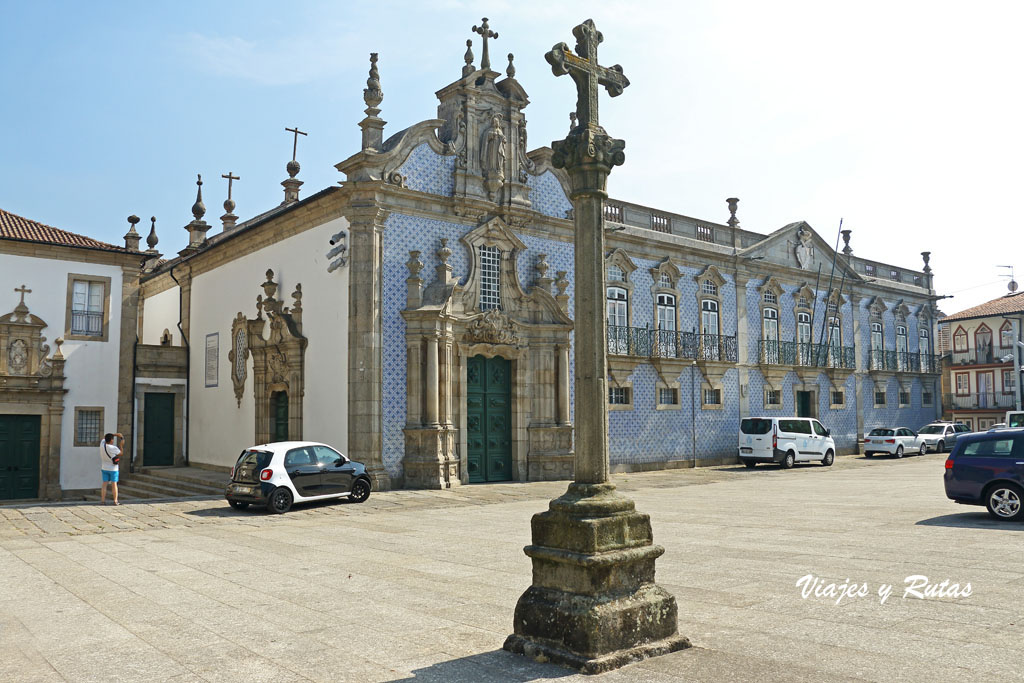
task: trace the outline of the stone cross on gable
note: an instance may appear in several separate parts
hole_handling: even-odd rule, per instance
[[[21,296],[20,305],[24,305],[24,299],[26,293],[31,293],[32,291],[31,289],[27,289],[24,284],[19,288],[15,288],[14,291],[16,292],[20,292]]]
[[[569,74],[577,85],[578,97],[576,112],[579,120],[579,125],[585,128],[599,127],[598,110],[598,94],[600,86],[604,86],[612,97],[620,95],[629,84],[629,80],[625,77],[621,66],[617,64],[611,67],[603,67],[598,64],[597,47],[603,40],[603,34],[596,29],[593,20],[589,19],[572,29],[577,41],[574,54],[565,43],[558,43],[545,56],[546,61],[551,65],[553,73],[557,76]]]
[[[228,175],[223,173],[221,177],[228,180],[228,199],[231,200],[232,188],[232,182],[235,180],[240,180],[240,178],[229,171]]]
[[[488,24],[488,18],[484,17],[480,26],[473,25],[472,31],[482,36],[483,40],[483,44],[481,65],[481,69],[490,69],[490,64],[488,46],[488,38],[492,38],[496,39],[499,37],[497,32],[491,31]]]

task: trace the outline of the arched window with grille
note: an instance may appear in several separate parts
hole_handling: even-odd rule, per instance
[[[479,251],[481,272],[479,306],[481,311],[501,308],[500,274],[501,256],[501,250],[497,247],[493,246],[479,245]]]

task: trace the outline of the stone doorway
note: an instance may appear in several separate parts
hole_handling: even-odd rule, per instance
[[[511,361],[502,357],[488,358],[482,355],[476,355],[467,359],[467,463],[470,483],[508,481],[513,479],[511,443]]]
[[[816,418],[816,409],[815,392],[811,391],[799,391],[796,392],[796,412],[798,417],[803,417]]]
[[[41,418],[36,415],[0,415],[0,500],[25,499],[39,497],[39,481]]]
[[[171,393],[153,393],[147,392],[144,397],[144,416],[143,457],[145,466],[174,466],[175,424],[175,411],[174,406],[176,395]]]

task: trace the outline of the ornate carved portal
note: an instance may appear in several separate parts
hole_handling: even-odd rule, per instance
[[[39,416],[38,478],[24,487],[25,494],[14,497],[35,497],[57,499],[61,497],[60,474],[60,447],[64,401],[64,370],[65,360],[61,351],[62,339],[55,340],[57,347],[52,356],[48,356],[50,348],[41,332],[48,324],[30,312],[24,297],[32,291],[23,285],[18,291],[22,298],[12,312],[0,317],[0,413],[27,416]],[[33,475],[21,473],[29,481]]]
[[[533,286],[524,291],[518,277],[517,260],[525,246],[500,218],[492,218],[460,239],[470,256],[470,272],[463,286],[448,263],[452,250],[445,244],[437,244],[435,278],[424,290],[419,252],[411,253],[406,310],[407,378],[407,413],[405,433],[404,485],[409,488],[444,488],[471,481],[564,479],[573,477],[572,427],[569,416],[569,336],[573,325],[565,310],[566,302],[552,295],[547,263],[540,257]],[[469,467],[480,460],[469,452],[481,446],[472,440],[470,422],[480,424],[479,406],[469,404],[476,400],[481,388],[466,374],[476,358],[508,360],[508,382],[495,400],[509,402],[493,425],[498,431],[487,448],[509,449],[491,460],[512,463],[485,473]]]
[[[274,424],[275,417],[283,412],[276,402],[280,400],[275,394],[284,393],[287,397],[287,440],[301,440],[303,431],[304,357],[307,340],[302,334],[301,284],[296,284],[296,290],[292,293],[293,305],[290,309],[275,297],[278,287],[272,270],[266,270],[267,280],[261,285],[265,294],[257,296],[257,316],[247,321],[242,313],[238,314],[232,327],[232,346],[229,356],[232,366],[232,377],[237,397],[244,391],[246,356],[251,353],[253,361],[253,393],[255,404],[255,443],[265,443],[281,438],[281,428]]]

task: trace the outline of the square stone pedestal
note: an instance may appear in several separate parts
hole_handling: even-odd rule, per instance
[[[689,640],[677,634],[677,607],[674,597],[654,583],[655,561],[665,550],[653,544],[649,515],[637,512],[633,502],[615,491],[614,484],[571,484],[564,495],[552,501],[548,510],[532,517],[532,544],[524,549],[533,562],[533,585],[519,598],[514,615],[514,632],[503,645],[506,650],[549,661],[590,674],[602,673],[641,659],[690,647]]]

